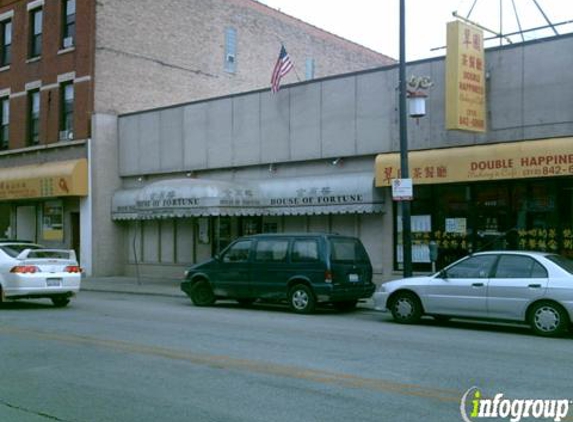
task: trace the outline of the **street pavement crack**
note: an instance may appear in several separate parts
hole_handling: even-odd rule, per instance
[[[48,420],[60,422],[73,422],[73,421],[62,419],[56,416],[50,415],[46,413],[37,411],[30,409],[17,405],[15,405],[6,401],[0,399],[0,404],[11,409],[26,413],[35,415],[44,418]]]

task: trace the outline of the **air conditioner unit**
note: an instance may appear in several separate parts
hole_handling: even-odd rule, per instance
[[[63,39],[63,48],[69,48],[73,46],[74,42],[74,41],[73,37],[67,37]]]
[[[68,130],[64,130],[59,132],[59,140],[62,141],[72,140],[74,137],[74,135],[73,131]]]

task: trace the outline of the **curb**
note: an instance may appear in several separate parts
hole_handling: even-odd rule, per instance
[[[126,291],[109,288],[110,289],[104,288],[85,288],[81,287],[79,292],[94,292],[109,293],[129,295],[155,296],[170,297],[185,297],[185,295],[182,291],[181,294],[169,293],[156,292],[144,291],[137,292],[131,291]]]
[[[155,296],[161,297],[188,298],[183,291],[181,294],[161,292],[141,291],[137,291],[121,290],[109,288],[94,288],[86,287],[88,288],[81,287],[79,292],[92,292],[109,293],[127,295]],[[363,306],[359,303],[354,311],[366,312],[370,312],[376,314],[381,313],[369,305],[362,304]]]

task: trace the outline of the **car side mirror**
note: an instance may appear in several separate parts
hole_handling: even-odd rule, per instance
[[[441,270],[438,274],[438,278],[445,279],[449,278],[448,277],[447,272],[445,270]]]

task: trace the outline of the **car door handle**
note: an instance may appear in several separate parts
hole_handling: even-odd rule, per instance
[[[484,283],[473,283],[472,286],[475,287],[483,287],[484,285]]]
[[[541,288],[541,284],[529,284],[528,287],[531,288]]]

